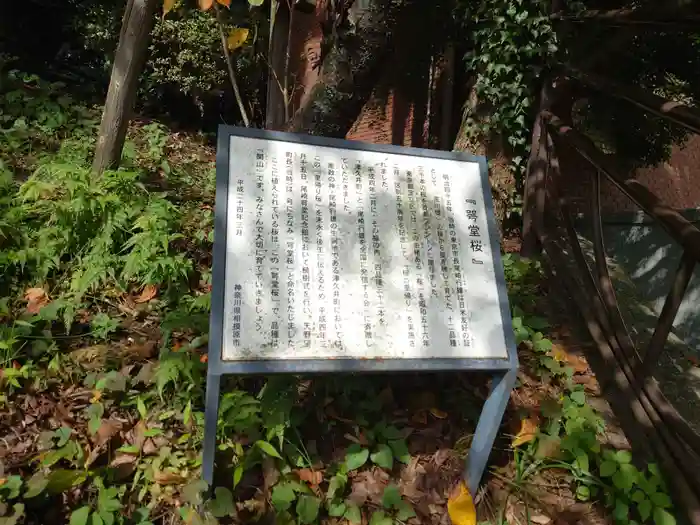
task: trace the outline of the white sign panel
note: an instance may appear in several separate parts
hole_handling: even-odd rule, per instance
[[[233,135],[230,140],[222,361],[258,360],[333,359],[508,358],[478,163],[317,146]]]

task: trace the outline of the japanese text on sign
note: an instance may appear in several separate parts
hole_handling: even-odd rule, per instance
[[[473,162],[341,149],[235,136],[231,138],[226,254],[223,360],[352,358],[357,359],[473,358],[505,358],[507,354],[482,186],[478,163]]]

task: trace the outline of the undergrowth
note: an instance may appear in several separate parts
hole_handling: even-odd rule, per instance
[[[404,475],[437,463],[436,474],[453,482],[461,471],[458,460],[451,471],[434,443],[449,439],[458,456],[463,456],[471,429],[459,426],[479,412],[472,391],[444,386],[439,396],[400,392],[402,385],[366,377],[304,379],[290,376],[227,381],[219,414],[216,487],[210,496],[200,478],[207,334],[210,303],[210,261],[214,194],[212,166],[186,144],[155,122],[131,129],[122,167],[96,178],[88,167],[98,113],[58,95],[62,88],[15,72],[3,75],[0,90],[0,422],[0,525],[55,523],[102,525],[252,523],[272,514],[277,523],[367,523],[373,525],[416,524],[418,493],[406,490]],[[542,404],[542,420],[532,437],[515,443],[516,485],[522,487],[533,473],[549,468],[568,470],[578,499],[595,499],[612,508],[619,524],[652,517],[658,525],[673,523],[666,488],[654,465],[638,470],[627,452],[602,449],[597,442],[605,423],[586,401],[585,391],[570,381],[573,374],[546,336],[550,323],[535,314],[540,276],[537,264],[506,255],[516,335],[522,351],[534,354],[537,373],[559,389],[560,397]]]

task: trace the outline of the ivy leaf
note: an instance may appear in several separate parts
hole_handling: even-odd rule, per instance
[[[652,505],[650,500],[645,499],[638,504],[637,509],[641,518],[643,522],[647,521],[651,514]]]
[[[589,487],[584,485],[580,485],[577,489],[576,492],[576,497],[581,501],[588,501],[590,498],[590,491]]]
[[[628,517],[629,513],[629,506],[622,500],[617,499],[614,510],[613,515],[615,519],[621,522],[625,521]]]
[[[395,440],[389,441],[389,445],[392,450],[394,457],[400,462],[405,464],[409,464],[411,460],[411,456],[408,449],[406,442],[404,439]]]
[[[347,509],[347,505],[343,502],[335,502],[331,501],[328,505],[328,512],[330,516],[335,517],[340,517],[344,515]]]
[[[64,446],[70,439],[72,433],[72,429],[68,427],[62,426],[54,432],[54,435],[57,439],[56,448],[60,448]]]
[[[314,496],[304,494],[300,496],[296,506],[296,512],[300,522],[303,524],[310,524],[316,521],[319,513],[320,503],[320,499]]]
[[[214,499],[210,501],[209,505],[212,515],[217,518],[222,518],[228,516],[233,516],[235,513],[235,506],[232,494],[230,490],[224,487],[216,487]]]
[[[663,508],[672,508],[672,502],[669,496],[662,492],[656,492],[650,496],[651,501],[655,506]]]
[[[401,496],[399,490],[397,486],[393,484],[386,486],[383,495],[382,500],[382,504],[385,508],[390,509],[397,506],[402,501]]]
[[[25,491],[24,498],[27,499],[32,498],[40,494],[45,489],[48,484],[49,480],[42,472],[35,472],[32,476],[27,482],[27,490]]]
[[[603,461],[600,465],[600,477],[604,478],[608,478],[617,472],[617,462],[609,460]]]
[[[275,448],[275,447],[268,442],[263,440],[259,440],[254,443],[258,448],[268,455],[276,458],[283,459],[279,453]]]
[[[47,478],[46,491],[52,494],[58,494],[64,492],[69,489],[82,483],[87,479],[87,473],[83,470],[57,469],[51,471]]]
[[[375,511],[372,515],[370,519],[369,525],[393,525],[393,521],[391,517],[386,515],[383,511]]]
[[[396,518],[401,521],[405,521],[416,516],[416,514],[413,509],[411,505],[405,501],[400,501],[397,507],[398,512]]]
[[[330,479],[326,497],[328,500],[332,500],[335,496],[338,491],[342,491],[346,485],[348,480],[347,476],[339,472]]]
[[[581,390],[576,390],[578,391],[571,392],[569,396],[577,405],[582,406],[585,404],[586,400],[585,396],[585,392]]]
[[[84,506],[72,512],[71,515],[69,525],[87,525],[88,520],[91,509],[89,506]]]
[[[276,510],[281,511],[287,510],[291,507],[291,503],[296,499],[296,495],[291,485],[287,483],[282,483],[274,486],[271,496],[271,501]]]
[[[347,508],[345,512],[343,517],[351,523],[355,525],[361,524],[362,520],[362,516],[361,512],[359,508],[356,504],[352,503],[348,503]]]
[[[393,466],[393,454],[391,449],[388,445],[384,444],[379,444],[377,451],[373,453],[370,457],[373,463],[385,469],[390,470]]]
[[[244,472],[244,468],[242,464],[238,464],[234,470],[233,477],[233,488],[236,488],[237,486],[240,482],[242,478]]]
[[[665,510],[661,508],[655,508],[653,514],[653,518],[655,525],[676,525],[676,521],[674,517],[670,513]]]
[[[579,448],[575,450],[576,465],[577,465],[581,472],[585,473],[589,473],[589,458],[587,453],[583,450]]]
[[[357,469],[363,466],[367,461],[369,457],[369,449],[363,449],[359,444],[353,444],[346,450],[345,464],[349,472]]]
[[[632,459],[632,455],[630,451],[624,450],[618,450],[615,454],[615,459],[619,462],[617,463],[626,464],[631,463]]]
[[[639,478],[639,472],[634,465],[628,464],[621,464],[618,471],[612,476],[613,483],[617,488],[626,492],[630,491]]]

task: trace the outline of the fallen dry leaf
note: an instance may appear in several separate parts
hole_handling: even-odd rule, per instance
[[[476,509],[471,495],[463,480],[452,492],[448,500],[448,514],[453,525],[476,525]]]
[[[530,521],[539,525],[546,525],[552,521],[550,517],[543,514],[536,514],[530,516]]]
[[[180,473],[171,471],[155,471],[153,477],[155,482],[161,485],[172,485],[181,484],[186,481],[186,477],[182,476]]]
[[[154,298],[157,294],[158,288],[154,285],[146,285],[143,289],[139,296],[133,299],[135,303],[139,304],[147,302]]]
[[[538,428],[538,423],[536,419],[531,417],[521,419],[521,428],[512,441],[512,447],[515,448],[533,440],[537,434]]]
[[[50,302],[48,296],[43,288],[34,287],[36,288],[30,288],[25,291],[24,297],[27,302],[27,306],[26,311],[31,314],[38,314],[40,310]]]
[[[445,419],[449,416],[448,415],[447,413],[437,408],[430,408],[430,413],[435,417],[439,419]]]
[[[127,454],[119,454],[114,458],[110,464],[110,466],[113,470],[113,475],[118,479],[123,479],[131,475],[137,467],[137,459],[135,456]]]
[[[321,471],[316,471],[306,468],[298,469],[294,471],[302,482],[303,481],[315,486],[320,485],[323,479],[323,475]]]
[[[106,443],[115,435],[121,430],[122,425],[119,421],[106,419],[102,421],[102,422],[96,433],[93,437],[93,442],[99,447]]]

